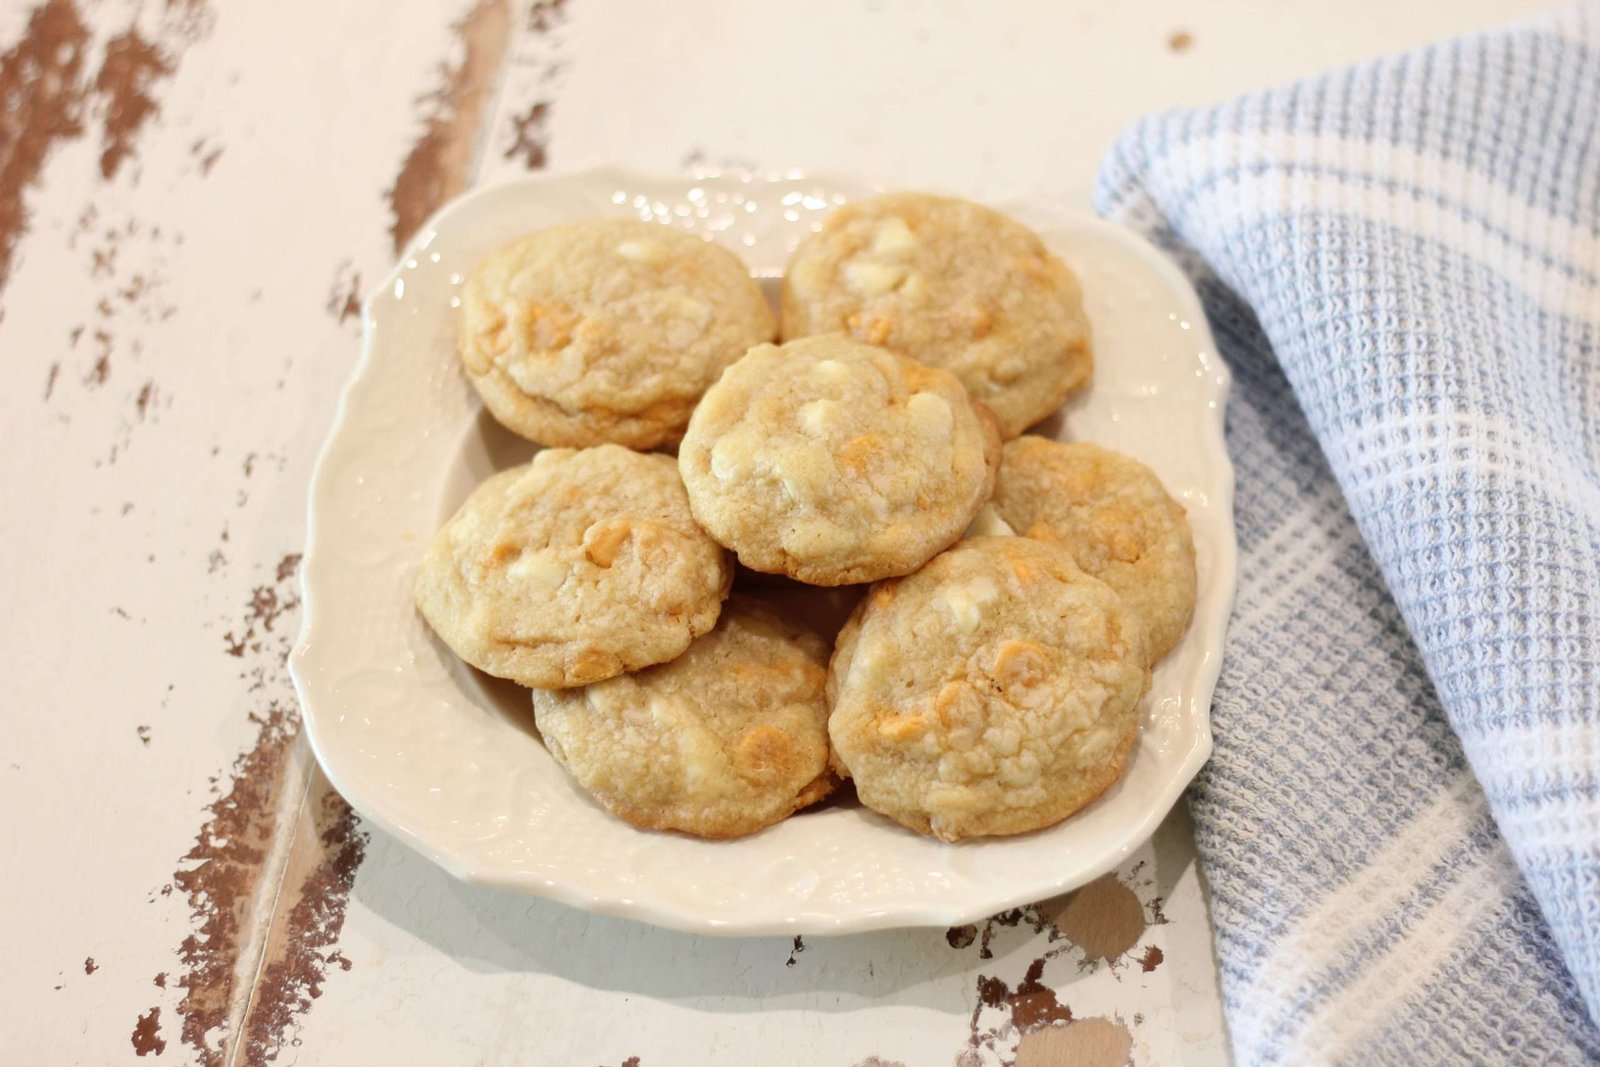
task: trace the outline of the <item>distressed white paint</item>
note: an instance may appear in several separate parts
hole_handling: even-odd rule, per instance
[[[176,991],[152,986],[190,926],[182,899],[158,895],[202,822],[209,784],[255,736],[246,715],[264,701],[238,673],[259,660],[224,657],[222,633],[238,626],[251,592],[299,542],[308,469],[355,351],[353,321],[338,325],[323,308],[342,268],[376,278],[388,261],[386,191],[417,132],[414,104],[457,50],[447,26],[468,6],[293,2],[228,6],[155,95],[161,107],[113,184],[99,181],[97,129],[56,153],[25,200],[32,222],[4,294],[0,338],[0,497],[7,505],[0,579],[8,702],[0,770],[0,847],[9,875],[0,884],[0,1029],[14,1062],[108,1064],[134,1060],[129,1034],[139,1013],[161,1005],[166,1064],[189,1059],[177,1036]],[[558,41],[528,36],[521,10],[481,165],[484,181],[522,166],[505,155],[512,117],[549,98],[550,164],[569,167],[607,160],[672,171],[687,161],[830,169],[999,198],[1040,194],[1081,201],[1113,132],[1149,108],[1213,99],[1545,7],[1529,0],[1400,5],[1370,0],[968,4],[681,1],[668,7],[578,0]],[[998,973],[1013,985],[1034,953],[1019,930],[1003,932],[993,962],[948,947],[940,930],[812,942],[789,968],[787,942],[697,940],[462,886],[380,837],[360,874],[340,946],[354,968],[335,972],[279,1063],[612,1063],[849,1065],[872,1053],[917,1066],[950,1062],[964,1043],[976,975]],[[1218,1063],[1222,1042],[1199,888],[1181,823],[1170,822],[1143,857],[1165,882],[1169,923],[1148,935],[1168,956],[1155,973],[1102,968],[1075,976],[1066,956],[1045,973],[1077,1014],[1139,1015],[1137,1064]],[[92,277],[90,242],[71,233],[91,201],[103,226],[159,222],[164,236],[124,241],[114,280]],[[112,296],[118,339],[105,385],[85,386],[95,356],[71,328],[94,330],[100,296]],[[112,281],[158,272],[150,320],[115,300]],[[140,6],[110,1],[88,11],[98,50]],[[22,31],[27,4],[0,12],[0,49]],[[200,139],[225,151],[203,182],[192,146]],[[133,398],[147,379],[159,389],[152,415],[138,423]],[[41,402],[51,362],[62,363],[51,401]],[[1165,45],[1178,29],[1194,38],[1181,55]],[[230,562],[208,573],[208,554],[221,546]]]

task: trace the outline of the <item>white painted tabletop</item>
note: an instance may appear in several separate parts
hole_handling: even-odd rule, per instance
[[[525,171],[613,162],[668,172],[719,167],[822,170],[985,198],[1085,202],[1099,159],[1120,127],[1147,110],[1213,100],[1540,9],[1530,0],[1232,2],[1015,0],[1006,3],[461,0],[446,3],[51,0],[0,5],[0,519],[0,633],[9,669],[1,759],[0,1030],[10,1064],[543,1064],[592,1066],[1220,1064],[1228,1059],[1200,878],[1182,810],[1117,872],[1089,890],[962,930],[911,930],[827,939],[699,939],[459,883],[356,818],[313,769],[283,662],[298,624],[296,571],[309,473],[357,349],[358,298],[418,222],[461,189]]]

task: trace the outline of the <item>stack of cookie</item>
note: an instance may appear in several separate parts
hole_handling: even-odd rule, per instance
[[[1089,332],[1075,278],[1026,227],[975,203],[902,193],[841,207],[792,257],[776,324],[756,282],[730,251],[652,223],[606,219],[543,230],[491,254],[464,284],[459,354],[488,409],[508,428],[544,446],[529,465],[497,474],[480,486],[431,543],[416,581],[416,603],[440,637],[473,667],[532,687],[535,720],[550,752],[607,810],[640,827],[732,838],[774,824],[852,779],[861,803],[912,829],[947,841],[1047,827],[1087,804],[1118,778],[1135,740],[1151,666],[1181,638],[1194,608],[1195,555],[1184,512],[1143,464],[1093,445],[1019,436],[1090,379]]]

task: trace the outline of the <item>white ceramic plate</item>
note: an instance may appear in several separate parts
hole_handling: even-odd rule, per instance
[[[1086,215],[1027,205],[1002,205],[1039,231],[1082,279],[1097,352],[1094,384],[1066,407],[1053,432],[1122,449],[1150,464],[1188,509],[1198,551],[1199,599],[1191,631],[1154,674],[1139,742],[1122,779],[1093,805],[1054,828],[1023,836],[946,845],[914,834],[852,803],[803,814],[750,838],[720,843],[636,830],[607,814],[572,784],[536,738],[527,692],[467,669],[429,630],[412,606],[410,588],[425,542],[482,478],[532,453],[488,417],[460,371],[454,351],[457,292],[463,274],[494,246],[536,228],[597,215],[636,216],[711,236],[739,252],[761,278],[776,280],[795,245],[837,204],[875,190],[864,183],[796,175],[659,178],[602,170],[531,178],[470,193],[426,224],[363,310],[363,352],[314,475],[304,562],[304,624],[291,664],[311,741],[328,778],[362,815],[463,879],[547,896],[580,908],[703,933],[833,933],[897,926],[958,924],[1076,887],[1113,867],[1151,834],[1211,751],[1209,709],[1235,584],[1232,472],[1221,434],[1229,376],[1217,357],[1197,297],[1173,265],[1132,233]]]

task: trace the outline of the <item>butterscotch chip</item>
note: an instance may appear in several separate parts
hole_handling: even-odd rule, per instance
[[[717,626],[672,662],[582,688],[533,693],[535,720],[550,752],[604,807],[635,826],[723,839],[755,832],[826,796],[838,783],[829,768],[825,692],[828,646],[818,634],[784,619],[759,601],[736,595],[728,600]]]
[[[956,374],[971,394],[995,413],[1004,438],[1010,438],[1054,412],[1069,395],[1089,381],[1092,365],[1089,330],[1076,277],[1029,229],[996,211],[963,200],[900,192],[845,205],[829,216],[820,232],[803,242],[791,258],[782,288],[781,335],[784,340],[842,330],[863,341],[887,347]]]
[[[1165,655],[1182,637],[1193,615],[1197,590],[1195,550],[1184,507],[1171,497],[1151,469],[1128,456],[1085,442],[1067,444],[1028,435],[1006,444],[992,505],[1018,534],[1062,544],[1084,570],[1107,583],[1140,617],[1153,663]]]
[[[1139,621],[1109,587],[1080,570],[1063,548],[1023,537],[979,537],[964,540],[912,575],[878,584],[839,634],[829,676],[830,734],[838,759],[865,805],[915,830],[949,841],[971,836],[1021,833],[1056,823],[1089,803],[1118,778],[1138,732],[1138,702],[1149,679]]]
[[[729,251],[684,232],[630,219],[602,219],[553,227],[512,242],[488,256],[467,279],[463,287],[458,349],[466,372],[492,414],[510,430],[544,445],[579,447],[612,442],[643,449],[677,441],[698,398],[722,370],[755,344],[773,339],[774,324],[768,304],[744,265]]]
[[[679,451],[680,468],[696,518],[715,539],[735,551],[746,567],[821,585],[852,584],[910,572],[958,538],[990,494],[1000,446],[991,415],[973,402],[953,375],[876,347],[834,335],[754,348],[711,388],[694,414]]]
[[[436,535],[425,555],[415,583],[415,603],[434,630],[462,659],[486,672],[531,686],[556,688],[583,685],[674,658],[714,625],[731,583],[732,565],[725,552],[695,524],[673,459],[637,453],[613,444],[587,450],[541,450],[530,464],[496,474],[481,485]]]

